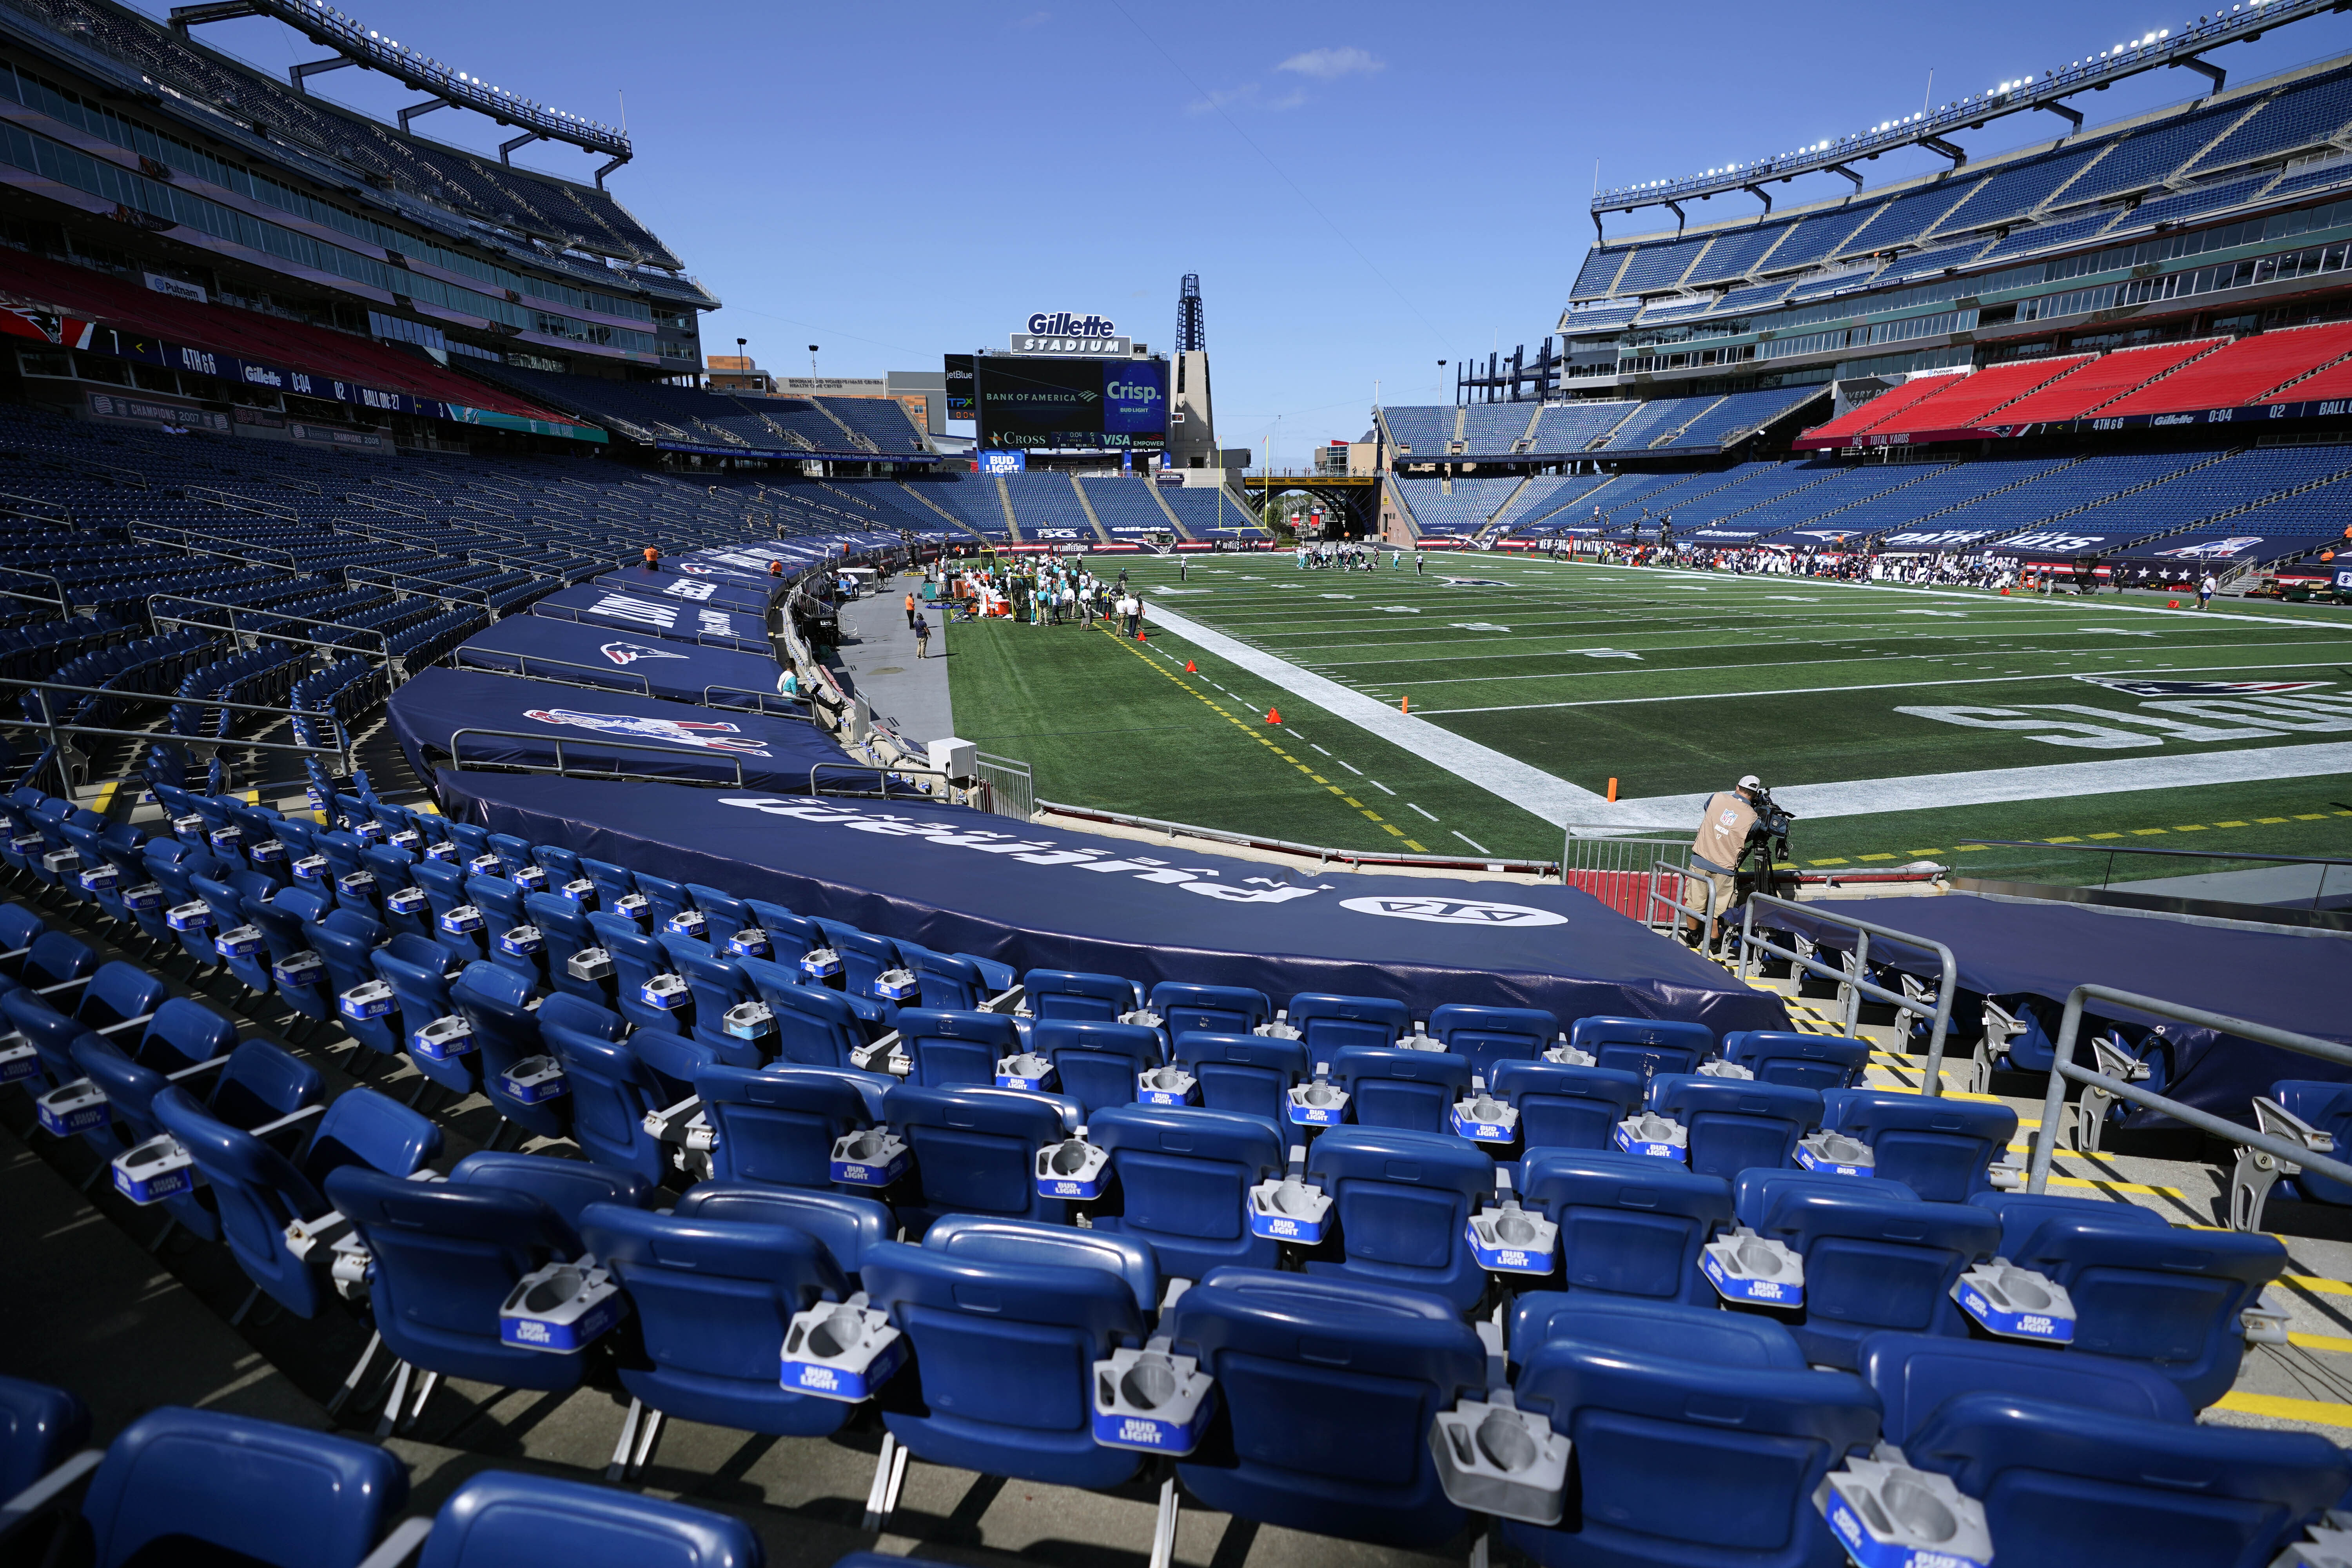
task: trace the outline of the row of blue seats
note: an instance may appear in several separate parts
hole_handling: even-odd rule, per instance
[[[370,1443],[215,1411],[163,1406],[140,1416],[102,1450],[88,1449],[90,1413],[68,1391],[0,1376],[0,1553],[29,1563],[54,1542],[52,1560],[69,1563],[77,1548],[92,1568],[229,1562],[288,1568],[761,1568],[760,1542],[740,1520],[702,1510],[546,1477],[490,1470],[467,1478],[431,1518],[401,1519],[410,1493],[407,1464]]]

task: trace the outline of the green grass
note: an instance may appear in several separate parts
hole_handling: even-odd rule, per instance
[[[1755,771],[1771,786],[1859,784],[1864,812],[1805,820],[1796,840],[1799,859],[1935,858],[1992,865],[2035,880],[2098,880],[2107,857],[1959,850],[1957,839],[2123,836],[2127,842],[2263,853],[2343,853],[2352,847],[2352,783],[2326,777],[2184,784],[2191,758],[2256,749],[2352,743],[2352,616],[2330,608],[2231,602],[2206,616],[2164,614],[2160,597],[2058,600],[1570,565],[1491,556],[1432,556],[1429,574],[1298,572],[1288,554],[1195,560],[1183,582],[1172,559],[1122,560],[1151,602],[1390,707],[1410,698],[1412,715],[1600,795],[1614,778],[1623,800],[1658,799],[1663,820],[1691,816],[1685,797]],[[1354,848],[1412,838],[1430,851],[1556,855],[1559,829],[1434,763],[1157,631],[1149,656],[1100,632],[997,625],[960,629],[952,687],[960,731],[1035,766],[1044,796]],[[2086,678],[2305,681],[2337,706],[2256,724],[2257,713],[2124,693]],[[2000,805],[1943,806],[1937,774],[2143,762],[2152,787],[2121,794],[2082,793],[2056,779]],[[1288,762],[1258,742],[1269,704],[1292,721]],[[1168,677],[1188,657],[1200,665],[1191,691]],[[2138,876],[2209,868],[2170,862]]]

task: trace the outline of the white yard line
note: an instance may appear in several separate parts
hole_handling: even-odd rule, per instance
[[[1406,802],[1409,808],[1413,810],[1433,823],[1441,820],[1434,816],[1412,802]]]
[[[1483,855],[1491,854],[1486,847],[1457,830],[1449,830],[1455,837],[1469,846],[1475,850]]]
[[[1146,606],[1147,616],[1156,624],[1463,779],[1557,826],[1607,821],[1619,815],[1603,797],[1525,763],[1392,708],[1153,603]]]
[[[2328,742],[2173,756],[2159,756],[1777,787],[1773,796],[1805,818],[1844,816],[2230,784],[2331,776],[2352,771],[2352,742]],[[1705,793],[1631,800],[1620,803],[1623,811],[1646,820],[1670,822],[1690,819],[1706,802]]]
[[[1342,759],[1334,759],[1339,765],[1360,776],[1365,776],[1362,771],[1347,763]]]
[[[1393,796],[1398,793],[1375,779],[1367,776],[1366,781],[1370,785]]]

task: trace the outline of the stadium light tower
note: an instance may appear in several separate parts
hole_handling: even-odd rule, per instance
[[[811,361],[812,379],[815,379],[818,375],[816,356],[819,351],[820,344],[809,344],[808,349],[811,355]]]
[[[1176,334],[1176,346],[1179,353],[1205,352],[1205,325],[1199,275],[1187,273],[1181,279]]]

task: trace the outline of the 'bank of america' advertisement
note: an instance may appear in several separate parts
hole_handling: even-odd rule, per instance
[[[991,356],[979,356],[974,363],[982,447],[1034,449],[1087,448],[1154,452],[1165,449],[1168,405],[1165,363],[1136,360],[1097,362]]]

